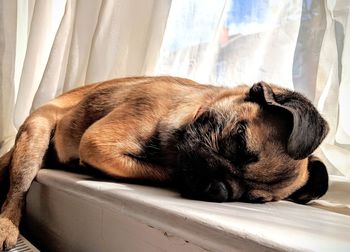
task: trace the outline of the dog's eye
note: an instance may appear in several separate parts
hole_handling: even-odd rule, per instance
[[[244,155],[246,147],[245,132],[246,132],[247,122],[245,121],[239,121],[235,126],[234,130],[224,138],[219,141],[219,153],[228,160],[232,163],[236,165],[241,162],[240,161],[240,160]]]
[[[239,135],[243,135],[244,134],[244,130],[243,126],[239,126],[239,129],[238,127],[237,132]]]
[[[239,149],[244,148],[245,146],[245,135],[247,123],[244,121],[242,121],[238,123],[236,129],[236,133],[237,145]]]
[[[246,121],[241,121],[237,123],[236,133],[240,136],[242,136],[243,137],[245,133],[246,129],[247,123]]]

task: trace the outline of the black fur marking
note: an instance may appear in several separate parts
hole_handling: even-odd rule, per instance
[[[289,200],[293,201],[297,203],[304,204],[314,199],[316,199],[322,196],[327,192],[328,188],[328,174],[325,165],[319,160],[310,160],[310,157],[308,167],[309,176],[308,180],[305,185],[291,195],[289,196]]]
[[[155,165],[164,167],[165,161],[159,133],[157,129],[152,136],[147,140],[146,141],[141,139],[140,138],[138,142],[142,144],[142,149],[143,150],[138,153],[126,153],[124,154],[128,156],[141,162],[147,163]]]
[[[241,177],[241,172],[230,159],[227,158],[222,152],[225,148],[225,142],[221,143],[219,153],[211,142],[210,134],[218,134],[219,140],[219,144],[222,139],[220,135],[225,124],[225,119],[212,112],[209,111],[202,114],[195,122],[175,131],[172,138],[169,142],[167,148],[170,154],[167,159],[170,166],[174,167],[174,171],[175,183],[179,189],[183,196],[190,198],[218,202],[232,200],[232,195],[237,195],[237,193],[232,192],[227,182],[228,180],[232,181],[237,180]],[[238,148],[236,143],[237,139],[226,139],[227,147],[232,149],[225,153],[231,157],[236,152]]]

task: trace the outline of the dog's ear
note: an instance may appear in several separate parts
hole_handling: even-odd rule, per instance
[[[279,108],[290,114],[292,125],[291,130],[286,148],[289,155],[296,160],[307,158],[321,143],[327,134],[329,129],[326,121],[321,116],[317,110],[308,99],[298,93],[284,89],[276,89],[277,93],[273,91],[272,87],[265,83],[261,82],[252,86],[250,90],[248,99],[267,107],[274,107]]]
[[[316,199],[324,195],[328,189],[328,175],[325,164],[315,156],[310,156],[308,159],[308,179],[305,185],[303,186],[287,198],[290,200],[297,203],[304,204],[314,199]]]

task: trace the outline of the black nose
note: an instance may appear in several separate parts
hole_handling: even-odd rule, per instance
[[[229,196],[229,194],[226,186],[223,182],[215,181],[209,184],[204,193],[208,201],[221,202],[227,201]]]

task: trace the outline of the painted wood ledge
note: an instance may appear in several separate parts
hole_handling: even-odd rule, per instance
[[[86,175],[79,175],[63,171],[42,169],[33,183],[27,198],[25,229],[43,244],[45,248],[56,251],[195,251],[350,251],[350,216],[339,214],[308,206],[299,205],[284,201],[264,204],[232,203],[212,203],[182,199],[177,192],[165,189],[117,182],[99,181]]]

